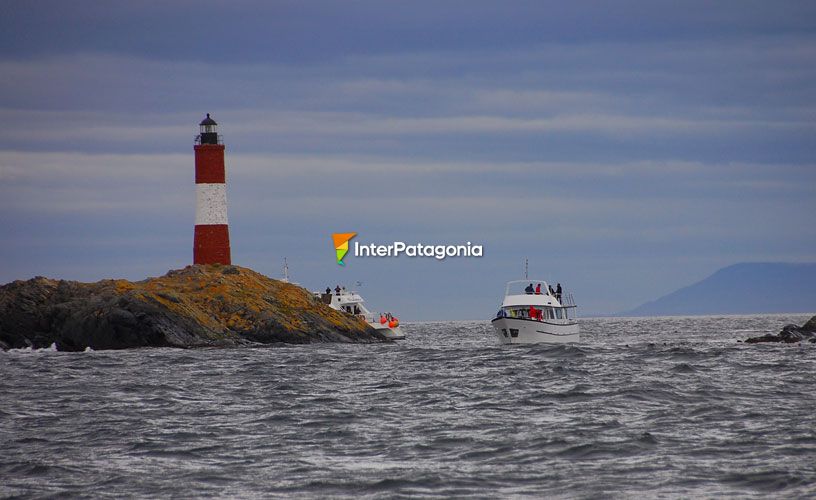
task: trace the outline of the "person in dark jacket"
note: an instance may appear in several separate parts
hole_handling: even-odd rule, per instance
[[[560,301],[561,300],[562,292],[562,288],[559,282],[557,285],[555,293],[556,299]]]
[[[532,283],[530,283],[525,289],[525,293],[528,294],[533,294],[534,290]]]

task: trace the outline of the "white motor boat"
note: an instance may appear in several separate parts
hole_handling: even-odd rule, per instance
[[[360,318],[367,322],[370,326],[382,334],[388,339],[397,340],[405,339],[405,335],[399,325],[399,320],[390,313],[372,313],[364,306],[364,300],[358,292],[354,291],[348,291],[343,287],[332,292],[329,288],[325,293],[315,293],[324,303],[335,309]]]
[[[576,306],[571,294],[554,293],[549,285],[543,280],[518,280],[507,283],[504,298],[497,316],[492,320],[492,324],[502,344],[565,343],[575,343],[580,341],[579,327],[575,313]]]

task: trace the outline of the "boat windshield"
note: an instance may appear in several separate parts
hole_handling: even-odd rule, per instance
[[[506,287],[505,296],[514,295],[534,294],[545,295],[549,294],[549,286],[546,281],[540,280],[520,280],[508,282]]]

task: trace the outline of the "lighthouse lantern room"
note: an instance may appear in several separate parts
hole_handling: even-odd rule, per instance
[[[197,139],[197,142],[201,144],[218,144],[217,123],[211,118],[209,113],[207,113],[206,118],[200,122],[200,134]]]
[[[231,264],[227,210],[225,163],[225,147],[219,139],[217,132],[217,124],[208,113],[205,119],[200,122],[200,133],[196,139],[194,147],[195,155],[196,211],[193,258],[195,264]]]

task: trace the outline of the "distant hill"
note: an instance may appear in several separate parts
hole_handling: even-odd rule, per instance
[[[741,263],[721,269],[703,280],[621,314],[625,316],[690,315],[724,314],[785,313],[811,313],[816,311],[816,263],[801,264],[783,263]]]

